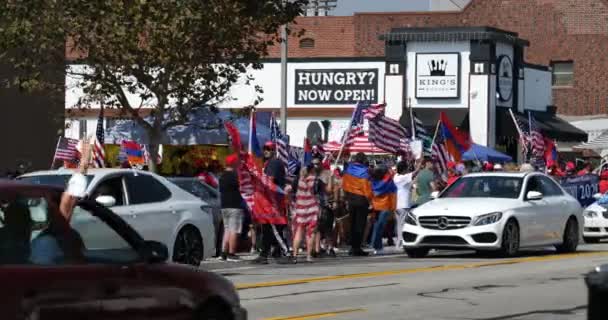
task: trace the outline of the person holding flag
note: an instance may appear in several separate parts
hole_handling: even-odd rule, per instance
[[[354,256],[366,256],[369,254],[361,249],[363,237],[368,215],[372,208],[371,203],[373,197],[369,172],[369,166],[365,154],[361,153],[357,153],[354,157],[354,161],[346,166],[342,180],[345,194],[345,198],[348,205],[351,222],[351,249],[349,253]]]
[[[285,255],[287,255],[287,248],[282,233],[285,224],[274,224],[266,221],[261,223],[262,242],[260,255],[252,262],[255,264],[267,264],[269,255],[273,246],[276,248],[272,255],[276,258],[281,256],[281,252]],[[263,146],[263,174],[269,178],[278,188],[284,189],[286,185],[286,170],[282,162],[276,156],[276,144],[270,141]],[[285,212],[275,212],[276,215],[285,215]]]
[[[382,240],[385,226],[390,215],[396,210],[397,198],[397,188],[393,180],[393,174],[386,165],[380,164],[373,169],[372,176],[372,189],[373,193],[372,204],[376,219],[373,229],[372,236],[372,245],[374,249],[374,255],[380,255],[383,253],[383,245]]]

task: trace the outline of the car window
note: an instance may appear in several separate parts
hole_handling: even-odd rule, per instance
[[[526,196],[529,191],[534,191],[542,193],[543,191],[540,181],[538,176],[533,176],[528,179],[526,189]]]
[[[124,192],[123,181],[123,176],[115,176],[103,180],[99,183],[97,185],[91,194],[91,198],[94,199],[98,198],[100,196],[112,196],[116,202],[115,206],[121,206],[125,205],[126,201]]]
[[[17,180],[32,184],[45,185],[61,187],[66,187],[69,180],[73,174],[44,175],[20,177]],[[87,186],[92,181],[93,177],[92,175],[87,175]]]
[[[171,197],[171,192],[160,182],[150,175],[144,174],[136,174],[131,175],[127,175],[126,178],[129,197],[129,204],[135,205],[138,204],[154,203],[166,201]]]
[[[117,232],[102,220],[88,211],[78,206],[74,210],[70,223],[74,231],[77,232],[82,242],[82,252],[85,263],[122,264],[138,261],[139,257],[137,251],[131,247],[127,241]]]
[[[461,178],[448,187],[445,192],[442,193],[441,198],[473,198],[478,197],[509,198],[514,199],[519,197],[523,179],[515,177],[491,176],[470,176]]]
[[[539,181],[541,184],[542,191],[543,195],[550,196],[559,196],[563,195],[563,192],[555,182],[548,178],[543,176],[539,176]]]
[[[57,210],[57,204],[49,204],[46,197],[35,197],[23,196],[8,200],[0,200],[0,265],[14,264],[25,265],[57,265],[75,263],[86,263],[97,264],[102,263],[115,264],[121,264],[138,260],[140,255],[116,232],[100,219],[78,206],[75,208],[69,226]]]

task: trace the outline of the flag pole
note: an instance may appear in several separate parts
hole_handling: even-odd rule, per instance
[[[439,129],[441,122],[441,120],[438,120],[437,123],[433,137],[432,144],[434,143],[436,138],[438,134]]]
[[[522,139],[522,137],[524,137],[520,127],[519,126],[512,111],[513,110],[509,108],[509,112],[511,116],[513,122],[520,138],[520,142]],[[526,155],[522,153],[522,154],[524,162],[527,162]]]
[[[52,171],[56,158],[56,153],[60,143],[62,137],[59,137],[58,142],[57,140],[56,148],[54,152],[54,154],[50,168]]]
[[[412,130],[412,140],[416,140],[416,136],[414,120],[413,112],[411,102],[411,98],[408,98],[408,107],[410,115],[411,126]]]
[[[355,107],[355,108],[351,117],[351,122],[350,120],[349,125],[342,138],[340,149],[334,163],[334,167],[337,166],[339,160],[343,152],[346,141],[350,132],[352,128],[352,123],[353,121],[359,105],[358,103]]]

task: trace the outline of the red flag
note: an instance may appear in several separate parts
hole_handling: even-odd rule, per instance
[[[249,154],[241,153],[240,161],[237,170],[240,186],[240,192],[252,214],[254,222],[262,224],[287,224],[287,220],[284,199],[284,190],[273,183],[272,179],[263,173],[261,169],[255,162]],[[235,150],[241,150],[241,145],[239,131],[232,123],[228,122],[225,125],[227,131],[232,140],[232,145]]]

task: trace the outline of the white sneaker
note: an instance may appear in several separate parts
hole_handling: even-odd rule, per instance
[[[384,250],[382,249],[378,250],[374,250],[373,254],[376,255],[382,255],[384,254]]]

